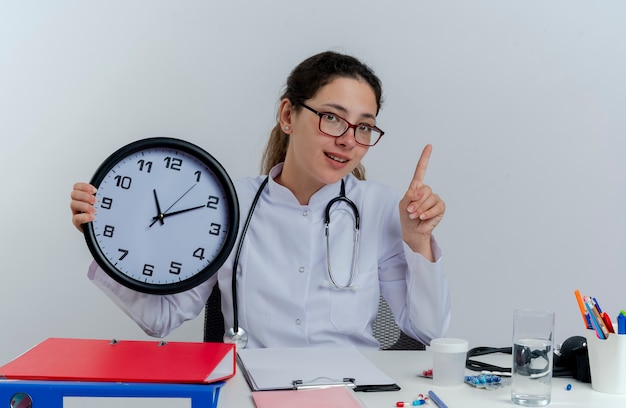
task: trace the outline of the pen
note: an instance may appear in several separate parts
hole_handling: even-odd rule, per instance
[[[611,319],[607,312],[603,312],[602,314],[602,318],[610,334],[611,333],[615,333],[614,327],[613,327]]]
[[[588,329],[592,329],[592,326],[587,313],[579,290],[575,290],[574,292],[580,311],[581,314],[586,328]]]
[[[599,303],[595,297],[592,298],[592,299],[595,306],[598,312],[598,313],[602,315],[603,312],[601,308],[600,307]]]
[[[440,408],[448,408],[446,404],[431,390],[429,390],[428,393],[429,396],[434,403]]]
[[[592,305],[590,300],[586,299],[585,304],[586,307],[590,316],[590,318],[597,334],[597,337],[603,340],[607,338],[608,332],[604,323],[604,322],[597,312],[594,306]]]
[[[618,330],[618,334],[626,334],[626,315],[620,313],[617,318]]]

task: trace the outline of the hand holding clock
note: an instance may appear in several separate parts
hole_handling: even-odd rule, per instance
[[[189,142],[170,138],[150,138],[136,141],[119,149],[106,159],[96,171],[90,183],[76,183],[71,193],[72,224],[84,233],[86,242],[95,260],[104,271],[120,283],[137,291],[159,295],[175,293],[195,287],[212,276],[228,257],[236,239],[239,213],[238,203],[233,184],[224,169],[210,154]],[[157,189],[175,190],[180,184],[190,186],[167,209],[163,210]],[[165,218],[182,214],[190,214],[172,223],[165,223]],[[158,222],[168,228],[150,229]]]
[[[95,196],[96,189],[92,184],[81,182],[79,182],[74,184],[71,196],[70,208],[72,212],[72,224],[81,232],[83,232],[82,225],[95,219],[96,209],[94,205],[96,204],[97,200]]]

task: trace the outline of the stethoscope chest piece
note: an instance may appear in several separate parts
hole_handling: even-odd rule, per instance
[[[243,328],[239,327],[236,333],[233,327],[228,329],[223,338],[225,344],[226,343],[235,344],[236,349],[242,349],[246,347],[248,340],[248,336]]]

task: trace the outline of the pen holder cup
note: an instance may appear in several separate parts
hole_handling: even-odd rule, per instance
[[[594,331],[591,330],[586,334],[592,387],[595,391],[612,394],[626,394],[626,335],[610,334],[606,340],[599,339]]]

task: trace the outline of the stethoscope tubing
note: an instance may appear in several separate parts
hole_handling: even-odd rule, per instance
[[[358,246],[360,226],[360,215],[358,209],[352,200],[348,199],[345,194],[345,183],[342,178],[341,183],[340,195],[330,200],[325,209],[325,227],[326,243],[327,265],[328,274],[332,284],[336,288],[341,290],[352,289],[352,282],[354,278],[356,269],[356,265],[358,257]],[[351,270],[349,279],[346,285],[341,285],[335,281],[332,269],[332,263],[330,257],[330,214],[331,208],[335,203],[340,201],[344,202],[350,206],[354,215],[354,224],[353,247]]]
[[[325,230],[326,238],[327,266],[330,280],[334,287],[341,290],[348,289],[352,289],[352,282],[355,275],[358,252],[358,244],[360,228],[360,216],[357,206],[349,199],[345,196],[345,183],[342,178],[341,183],[340,195],[329,201],[325,210]],[[334,278],[331,267],[329,251],[329,235],[330,213],[332,205],[340,201],[347,203],[352,209],[354,216],[354,229],[352,263],[350,278],[346,286],[338,285]],[[233,266],[231,284],[232,296],[233,318],[233,327],[229,332],[233,335],[232,340],[236,342],[235,337],[245,337],[244,343],[247,343],[247,336],[243,330],[240,331],[238,320],[237,279],[237,270],[240,256],[246,234],[251,222],[252,217],[262,193],[269,180],[269,176],[262,181],[254,197],[241,233],[233,262]]]
[[[233,308],[233,322],[234,332],[237,333],[239,328],[238,319],[237,283],[237,279],[236,277],[240,254],[243,246],[243,242],[253,214],[261,194],[268,182],[269,176],[264,179],[256,193],[252,203],[244,225],[234,258],[231,284]]]

